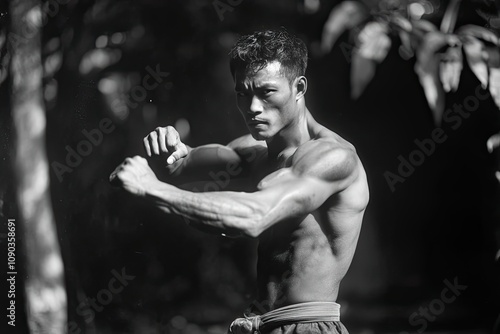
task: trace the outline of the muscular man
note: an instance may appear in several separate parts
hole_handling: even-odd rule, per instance
[[[284,30],[259,32],[240,38],[230,53],[230,67],[234,80],[238,106],[250,133],[233,141],[226,146],[212,145],[190,148],[180,141],[177,131],[173,127],[158,128],[143,139],[147,157],[164,157],[168,172],[174,176],[190,174],[194,180],[201,177],[200,167],[213,176],[221,169],[236,179],[244,179],[248,182],[244,191],[229,191],[229,187],[218,191],[193,192],[159,181],[145,159],[138,156],[126,159],[110,176],[111,181],[133,194],[144,198],[165,212],[182,216],[200,226],[228,235],[258,238],[258,300],[265,301],[263,314],[236,319],[230,327],[230,333],[335,333],[348,333],[339,318],[339,304],[335,303],[339,290],[339,284],[348,269],[355,251],[363,216],[369,197],[366,174],[353,146],[336,134],[315,121],[305,104],[307,51],[303,42]]]

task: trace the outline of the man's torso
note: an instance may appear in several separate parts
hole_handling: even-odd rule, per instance
[[[293,218],[278,223],[263,232],[259,237],[257,274],[258,278],[258,299],[257,311],[262,313],[289,304],[312,301],[336,301],[339,285],[351,262],[359,235],[363,214],[368,201],[368,194],[365,171],[359,162],[359,177],[347,189],[330,197],[321,207],[305,216]],[[256,190],[260,181],[268,175],[282,168],[290,167],[296,150],[289,150],[280,155],[276,161],[268,159],[266,146],[255,145],[240,151],[251,186]]]

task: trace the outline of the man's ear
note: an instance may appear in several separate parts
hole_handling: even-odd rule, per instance
[[[296,89],[297,87],[296,101],[297,101],[302,98],[303,98],[307,90],[307,80],[305,76],[301,76],[296,79]]]

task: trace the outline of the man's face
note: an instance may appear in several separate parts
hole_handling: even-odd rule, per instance
[[[280,72],[281,64],[277,61],[273,61],[257,72],[253,73],[240,69],[235,72],[235,89],[237,97],[237,105],[244,118],[248,128],[253,137],[258,140],[265,140],[271,138],[296,119],[298,111],[296,96],[297,92],[295,84],[290,85],[288,78]]]

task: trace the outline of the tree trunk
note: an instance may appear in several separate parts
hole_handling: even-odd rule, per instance
[[[42,94],[42,80],[43,70],[41,60],[41,40],[42,14],[40,0],[10,0],[11,27],[8,39],[11,56],[11,67],[12,111],[15,141],[14,168],[16,179],[16,192],[19,211],[19,229],[26,260],[26,273],[25,288],[28,325],[31,333],[48,333],[53,334],[66,333],[67,313],[66,306],[67,300],[64,282],[64,269],[57,237],[49,189],[49,172],[45,146],[45,137],[46,119]]]

